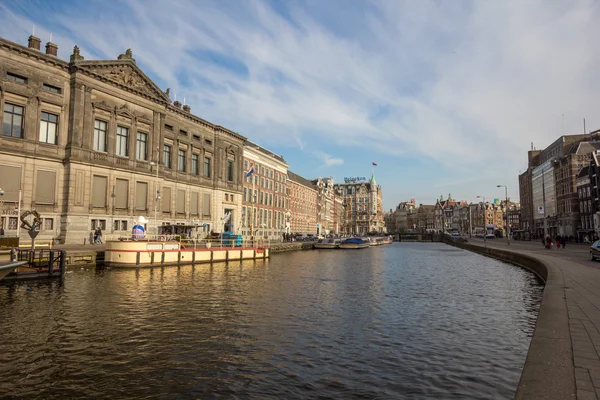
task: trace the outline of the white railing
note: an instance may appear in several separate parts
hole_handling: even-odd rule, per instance
[[[182,237],[182,235],[147,235],[143,238],[135,238],[130,234],[109,234],[102,237],[103,242],[110,241],[144,241],[148,242],[153,241],[173,241],[180,242],[182,246],[188,249],[222,248],[244,247],[249,248],[266,248],[270,247],[270,241],[267,239],[253,239],[243,238],[240,240],[234,237],[230,238],[226,238],[212,239],[208,238],[198,239],[187,239]]]

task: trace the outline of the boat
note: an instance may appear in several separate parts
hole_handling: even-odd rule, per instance
[[[269,257],[270,250],[267,242],[261,241],[250,241],[240,244],[235,240],[226,238],[216,239],[188,240],[182,239],[178,240],[167,235],[159,235],[157,236],[140,238],[122,237],[115,240],[108,239],[105,243],[105,266],[114,267],[131,267],[135,268],[144,267],[222,262],[241,260],[265,259]]]
[[[325,238],[319,240],[315,243],[314,247],[318,249],[335,249],[340,247],[340,244],[342,240],[338,238]]]
[[[382,244],[391,244],[393,241],[393,237],[390,235],[389,235],[382,238]]]
[[[367,240],[363,240],[362,238],[358,237],[352,237],[354,238],[349,238],[342,241],[340,244],[339,248],[342,249],[358,249],[365,248],[369,247],[369,241]]]
[[[13,272],[18,268],[23,265],[27,263],[25,262],[12,262],[4,265],[0,265],[0,280],[1,280],[9,274]]]

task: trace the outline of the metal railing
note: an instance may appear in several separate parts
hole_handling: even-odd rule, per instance
[[[66,252],[64,250],[50,249],[37,249],[13,248],[11,251],[11,260],[16,261],[26,261],[29,268],[36,269],[40,273],[47,273],[48,276],[63,276],[66,268],[65,259]]]

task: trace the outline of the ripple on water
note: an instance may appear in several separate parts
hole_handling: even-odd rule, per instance
[[[319,251],[279,254],[266,261],[135,270],[73,271],[63,281],[24,285],[0,286],[0,372],[0,397],[63,398],[139,398],[143,399],[198,398],[315,399],[319,398],[394,399],[496,399],[513,397],[535,324],[542,288],[532,274],[514,266],[439,244],[410,244],[403,243],[356,251]]]

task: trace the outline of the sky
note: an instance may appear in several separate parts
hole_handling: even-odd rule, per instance
[[[599,129],[600,57],[596,44],[600,31],[600,0],[492,0],[486,1],[404,0],[152,0],[28,1],[0,0],[0,37],[25,45],[33,29],[44,44],[50,39],[59,46],[59,57],[67,61],[76,43],[85,59],[114,59],[130,47],[139,67],[160,87],[190,105],[194,114],[237,132],[285,158],[292,171],[307,178],[332,177],[339,183],[346,177],[370,177],[373,168],[383,192],[384,210],[395,208],[399,202],[415,198],[417,203],[432,204],[441,196],[477,202],[477,196],[503,199],[505,184],[510,198],[518,199],[518,174],[527,168],[527,151],[533,146],[541,150],[563,134],[583,134],[585,117],[587,132]]]

